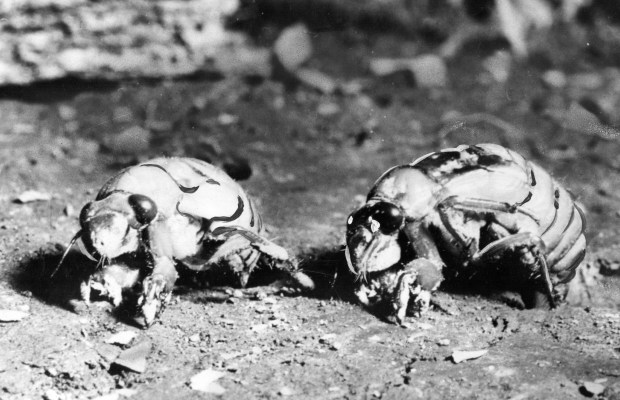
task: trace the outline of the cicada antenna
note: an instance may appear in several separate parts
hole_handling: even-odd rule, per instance
[[[55,269],[50,276],[50,278],[53,278],[56,273],[57,273],[66,257],[73,246],[76,242],[81,236],[82,234],[82,230],[79,230],[74,236],[71,240],[69,244],[63,254],[58,264]]]

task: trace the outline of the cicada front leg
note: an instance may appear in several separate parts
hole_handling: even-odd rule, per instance
[[[392,303],[396,319],[399,324],[403,323],[411,301],[414,311],[418,316],[427,312],[430,308],[432,294],[439,286],[444,278],[442,272],[444,264],[434,241],[424,223],[407,223],[403,230],[417,258],[405,265],[395,290]]]
[[[392,304],[395,318],[397,323],[402,325],[404,323],[407,311],[411,306],[418,317],[424,314],[430,309],[430,303],[432,294],[439,286],[442,280],[442,275],[433,262],[424,258],[418,258],[405,265],[403,270],[398,279],[396,287],[393,296]]]
[[[154,322],[164,309],[172,297],[172,291],[178,276],[173,259],[166,257],[158,257],[153,259],[153,272],[142,281],[142,293],[138,300],[138,305],[139,311],[143,318],[146,326],[150,326]]]

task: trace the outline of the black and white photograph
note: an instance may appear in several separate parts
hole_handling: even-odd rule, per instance
[[[620,400],[620,0],[0,0],[0,400],[335,399],[356,400],[473,399],[486,400],[583,399]]]

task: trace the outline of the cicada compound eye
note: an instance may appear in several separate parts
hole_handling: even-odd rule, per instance
[[[157,214],[157,207],[153,200],[147,196],[139,194],[133,194],[129,196],[128,201],[135,214],[136,221],[142,226],[145,226],[151,223],[155,218]]]
[[[387,234],[392,234],[402,227],[404,220],[404,216],[400,208],[394,204],[389,202],[382,201],[375,204],[371,207],[370,214],[371,218],[378,222],[380,226],[379,228],[382,233]]]

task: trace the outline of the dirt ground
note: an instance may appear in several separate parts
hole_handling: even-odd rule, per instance
[[[541,50],[526,61],[514,61],[507,82],[494,80],[484,63],[502,43],[473,46],[448,63],[448,84],[442,88],[421,88],[405,73],[375,78],[366,68],[370,56],[400,56],[424,51],[423,45],[390,35],[365,34],[352,30],[314,34],[312,66],[359,90],[326,95],[304,86],[290,87],[277,80],[192,77],[171,81],[89,82],[68,80],[0,91],[0,308],[28,313],[18,322],[0,323],[0,399],[130,398],[135,399],[253,398],[364,399],[573,399],[585,397],[620,399],[620,251],[616,240],[620,215],[620,139],[584,132],[566,111],[574,103],[586,105],[611,126],[620,121],[620,70],[591,55],[574,42],[562,52]],[[352,302],[342,247],[346,216],[360,205],[374,180],[387,168],[451,144],[488,142],[504,143],[545,167],[574,194],[587,212],[589,251],[566,305],[552,311],[520,311],[477,293],[443,289],[436,295],[442,306],[417,319],[410,316],[407,329],[385,322]],[[77,308],[75,280],[45,278],[77,229],[78,212],[113,172],[124,166],[162,154],[200,157],[233,169],[238,176],[252,174],[243,184],[257,200],[269,227],[269,237],[298,255],[318,286],[314,293],[292,296],[238,297],[236,292],[180,286],[160,322],[143,331],[103,302]],[[444,140],[437,139],[443,119],[456,115],[493,114],[514,128],[507,130],[485,120],[468,120]],[[113,362],[125,347],[140,348],[146,353],[146,366],[141,373],[118,367]],[[190,389],[190,379],[204,369],[223,373],[207,394]],[[455,363],[450,356],[457,350],[487,350],[479,359]],[[133,343],[122,346],[106,343],[114,332],[136,331]],[[50,199],[22,204],[15,200],[28,189],[51,195]],[[549,69],[567,77],[565,86],[544,83]]]

